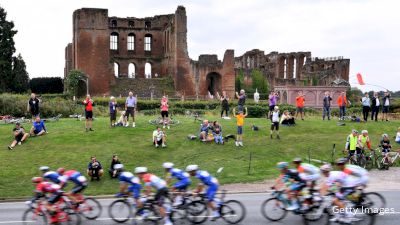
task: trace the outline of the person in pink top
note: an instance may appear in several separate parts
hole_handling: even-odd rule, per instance
[[[167,128],[170,129],[169,122],[169,118],[168,111],[169,107],[168,102],[168,98],[164,95],[161,101],[161,107],[160,105],[162,120],[163,118],[163,126],[164,130],[167,124]]]

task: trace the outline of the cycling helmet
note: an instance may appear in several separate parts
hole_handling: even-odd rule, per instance
[[[330,164],[325,164],[321,166],[320,169],[322,172],[329,172],[333,169],[332,168]]]
[[[146,167],[136,167],[134,171],[135,174],[146,173],[148,171]]]
[[[358,130],[353,129],[352,132],[353,133],[358,134]]]
[[[33,177],[32,180],[33,183],[39,183],[43,182],[43,178],[41,177]]]
[[[170,162],[167,162],[163,163],[163,168],[167,169],[171,169],[174,165],[174,164]]]
[[[57,173],[61,175],[64,174],[65,170],[65,169],[61,167],[57,169]]]
[[[303,160],[299,157],[295,158],[294,158],[292,162],[297,163],[301,163],[302,161]]]
[[[186,171],[189,172],[195,171],[199,169],[198,165],[189,165],[186,167]]]
[[[277,163],[277,168],[279,169],[283,169],[288,168],[289,164],[286,162],[281,162]]]
[[[361,133],[364,134],[368,134],[368,131],[366,130],[362,130]]]
[[[40,171],[45,172],[49,171],[49,167],[47,166],[41,166],[39,169]]]
[[[114,170],[122,170],[124,167],[124,165],[122,164],[115,164],[114,166]]]
[[[348,160],[346,159],[348,158],[339,158],[336,162],[337,165],[342,165],[346,164]]]

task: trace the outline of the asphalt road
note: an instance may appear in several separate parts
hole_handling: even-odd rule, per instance
[[[260,212],[260,207],[262,202],[269,197],[269,194],[242,194],[238,195],[230,195],[226,198],[238,200],[245,204],[247,212],[245,220],[240,224],[245,225],[262,225],[267,224],[276,225],[280,224],[291,225],[303,224],[300,216],[293,215],[292,213],[288,213],[286,217],[279,222],[270,222],[263,218]],[[23,224],[21,220],[23,212],[27,207],[24,203],[18,202],[12,202],[8,203],[0,203],[0,225],[6,224],[9,225],[18,225]],[[118,224],[111,220],[108,215],[108,207],[114,199],[102,199],[100,201],[104,208],[101,217],[95,221],[91,221],[84,219],[82,221],[82,225],[114,225]],[[387,192],[379,192],[384,195],[386,199],[388,208],[394,208],[395,212],[400,212],[400,192],[386,191]],[[380,225],[399,225],[399,214],[392,214],[394,213],[378,216],[375,224]],[[225,222],[220,219],[215,222],[206,222],[205,224],[219,225],[226,224]],[[132,224],[132,222],[128,222],[124,224]]]

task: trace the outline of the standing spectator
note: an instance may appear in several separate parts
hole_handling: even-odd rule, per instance
[[[328,120],[330,120],[331,114],[331,109],[330,111],[331,103],[332,99],[329,92],[327,91],[326,90],[325,95],[323,99],[323,120],[325,120],[325,116],[327,116]]]
[[[358,131],[353,129],[351,134],[349,135],[348,135],[346,143],[346,150],[348,150],[349,158],[353,157],[356,154],[361,154],[361,150],[360,146],[362,146],[362,145],[359,140],[358,136],[359,132]]]
[[[363,118],[365,122],[367,122],[369,113],[371,106],[371,104],[368,92],[365,92],[365,96],[362,98],[361,103],[362,101],[362,106]]]
[[[214,140],[216,144],[224,144],[224,142],[222,134],[222,128],[220,124],[216,121],[214,121],[213,124],[213,129],[212,129]]]
[[[395,141],[396,143],[400,144],[400,127],[399,127],[396,134]]]
[[[117,105],[115,97],[111,96],[109,104],[110,118],[110,127],[114,127],[116,124],[117,107]]]
[[[127,119],[126,127],[130,126],[129,125],[129,115],[131,115],[132,119],[132,127],[135,127],[135,109],[137,105],[137,100],[135,96],[134,97],[132,92],[129,92],[129,96],[127,97],[125,105],[126,109],[126,113]]]
[[[341,92],[341,94],[338,98],[337,103],[339,107],[339,120],[344,120],[344,118],[346,114],[346,109],[347,101],[346,94],[345,92]]]
[[[162,120],[163,118],[163,126],[164,130],[167,124],[168,129],[170,129],[169,122],[169,118],[168,109],[169,111],[168,98],[165,96],[164,95],[161,101],[161,107],[160,105]]]
[[[166,136],[163,130],[162,131],[160,127],[157,127],[157,129],[153,131],[152,139],[153,143],[153,144],[157,149],[161,144],[162,148],[165,148],[166,146]]]
[[[371,116],[371,120],[373,120],[377,121],[379,111],[380,107],[380,102],[379,97],[377,92],[374,92],[374,94],[372,100],[372,106],[371,104],[372,109]]]
[[[278,93],[273,91],[272,91],[269,96],[269,116],[271,115],[274,109],[274,108],[277,104],[279,97]]]
[[[226,91],[224,91],[223,90],[222,95],[220,99],[221,103],[221,118],[223,117],[223,113],[225,110],[225,116],[228,117],[229,117],[229,113],[228,115],[229,109],[229,98],[226,93]]]
[[[200,127],[200,131],[199,136],[200,141],[205,142],[211,141],[214,139],[209,138],[209,135],[208,134],[211,127],[210,128],[209,122],[208,120],[204,120]]]
[[[296,105],[297,109],[296,114],[296,120],[298,115],[300,112],[301,119],[304,120],[304,108],[305,100],[305,96],[301,90],[300,92],[299,90],[298,95],[296,98]]]
[[[93,107],[94,103],[89,94],[88,94],[86,98],[83,102],[83,103],[85,106],[85,115],[86,119],[85,124],[86,132],[91,131],[95,131],[92,129],[93,113]]]
[[[35,93],[31,93],[31,97],[28,102],[29,113],[30,112],[32,116],[32,120],[33,119],[37,117],[40,116],[40,106],[39,108],[40,100],[36,97]]]
[[[47,132],[45,125],[43,120],[40,119],[40,117],[36,117],[35,122],[34,120],[33,125],[30,131],[30,136],[40,136],[46,134]]]
[[[237,120],[237,136],[235,144],[237,147],[242,146],[243,148],[243,132],[244,120],[247,115],[248,115],[247,108],[244,108],[246,112],[244,115],[243,111],[239,111],[237,116],[236,113],[235,109],[233,109],[233,113]]]
[[[11,144],[8,148],[9,150],[13,150],[13,149],[17,144],[20,145],[28,138],[29,134],[24,132],[26,131],[24,129],[18,122],[15,124],[15,128],[13,128],[14,141]]]
[[[88,165],[87,172],[88,176],[91,177],[92,182],[95,179],[100,180],[100,178],[103,174],[103,169],[101,163],[98,161],[97,160],[95,156],[93,156],[92,155],[91,160]]]
[[[110,165],[109,172],[111,178],[117,178],[119,176],[118,171],[114,166],[118,164],[122,164],[118,158],[118,157],[115,153],[112,157],[112,160]]]
[[[382,99],[382,106],[383,104],[382,111],[382,121],[389,121],[388,119],[388,115],[390,104],[390,93],[387,89],[384,93],[384,97]]]
[[[273,139],[273,134],[274,130],[276,131],[277,135],[277,139],[280,139],[279,130],[279,120],[280,122],[279,113],[279,107],[275,105],[274,110],[271,115],[271,122],[270,138]]]
[[[241,88],[240,93],[236,92],[236,96],[238,99],[238,110],[239,112],[244,110],[244,107],[246,99],[245,91],[242,89]]]

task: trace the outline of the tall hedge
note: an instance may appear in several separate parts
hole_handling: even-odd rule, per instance
[[[63,89],[64,89],[63,85],[63,81],[61,77],[42,77],[38,78],[35,78],[31,79],[30,84],[30,88],[33,93],[46,94],[52,94],[63,93]]]

